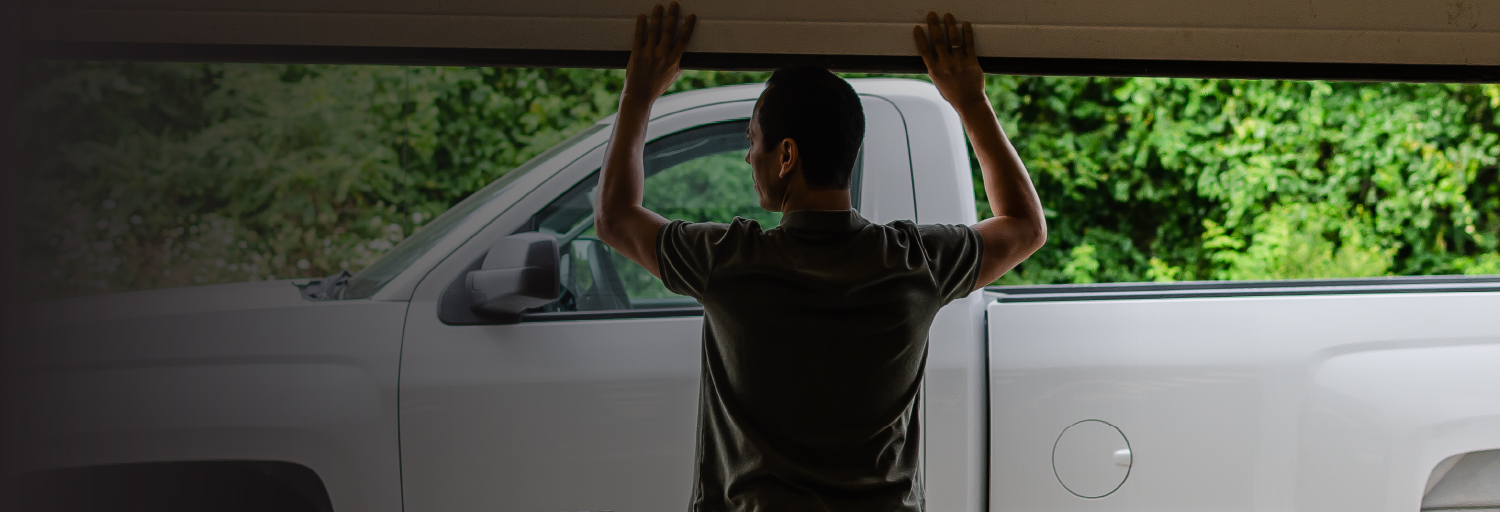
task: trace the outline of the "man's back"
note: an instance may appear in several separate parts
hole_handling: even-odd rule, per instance
[[[959,114],[974,149],[994,216],[971,226],[870,225],[851,210],[851,178],[864,136],[864,116],[859,97],[846,81],[822,68],[788,67],[772,72],[749,123],[746,160],[761,207],[784,213],[781,227],[763,231],[758,224],[740,219],[728,225],[674,223],[642,206],[643,156],[652,102],[672,86],[697,21],[691,13],[679,29],[680,9],[676,2],[639,17],[595,208],[595,227],[602,242],[663,280],[669,290],[699,298],[706,310],[694,510],[921,510],[919,403],[929,324],[942,305],[998,278],[1040,247],[1047,240],[1043,209],[1020,158],[1005,136],[986,95],[970,26],[928,12],[928,31],[914,25],[912,34],[935,85]]]
[[[853,211],[788,211],[779,227],[764,231],[756,222],[739,219],[730,224],[669,223],[658,235],[658,265],[664,282],[670,290],[699,298],[706,313],[694,510],[921,510],[919,400],[929,327],[940,306],[972,291],[984,246],[979,234],[967,226],[917,226],[909,222],[873,225]]]

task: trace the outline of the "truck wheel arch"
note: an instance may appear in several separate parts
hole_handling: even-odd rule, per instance
[[[1501,506],[1501,486],[1497,476],[1501,473],[1501,450],[1491,449],[1458,454],[1448,457],[1434,468],[1425,487],[1421,510],[1428,511],[1451,510],[1495,509]]]
[[[101,510],[129,511],[207,509],[251,511],[332,512],[331,501],[318,474],[304,465],[280,461],[233,460],[208,460],[113,464],[65,468],[33,472],[9,477],[0,487],[7,503],[18,504],[22,510],[71,512]]]

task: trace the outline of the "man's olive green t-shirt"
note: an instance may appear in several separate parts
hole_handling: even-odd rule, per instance
[[[705,310],[697,451],[692,511],[922,511],[919,390],[923,379],[929,328],[940,307],[974,290],[984,242],[974,229],[960,225],[919,225],[905,221],[876,225],[852,211],[795,211],[786,213],[778,227],[764,231],[757,221],[736,218],[730,224],[671,222],[658,231],[657,250],[661,278],[669,290],[699,299]]]

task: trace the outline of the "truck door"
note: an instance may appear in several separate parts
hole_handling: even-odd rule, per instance
[[[670,293],[645,270],[615,253],[594,236],[592,203],[605,147],[601,146],[566,167],[510,209],[427,275],[413,295],[405,329],[399,398],[404,510],[631,511],[679,510],[687,506],[693,476],[701,351],[702,309],[693,299]],[[725,222],[737,216],[759,219],[768,230],[781,216],[760,210],[744,155],[749,143],[744,134],[755,102],[735,101],[707,105],[653,119],[646,154],[645,206],[670,218]],[[510,324],[495,324],[451,303],[453,284],[478,265],[484,249],[501,237],[518,232],[543,232],[559,238],[562,298]],[[865,97],[867,136],[855,179],[859,199],[868,198],[866,216],[882,222],[914,215],[905,129],[895,108],[880,98]]]

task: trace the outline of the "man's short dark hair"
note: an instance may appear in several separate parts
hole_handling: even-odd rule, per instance
[[[777,69],[769,79],[759,107],[758,118],[763,144],[772,145],[789,138],[796,142],[801,157],[804,176],[809,185],[818,188],[849,188],[853,167],[864,136],[864,115],[860,100],[850,83],[823,68],[808,66],[794,66]]]

